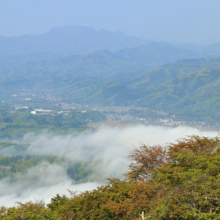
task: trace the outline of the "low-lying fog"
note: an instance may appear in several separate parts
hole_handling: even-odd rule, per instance
[[[127,167],[131,161],[127,157],[133,149],[143,145],[152,145],[159,144],[164,146],[168,143],[174,142],[178,139],[187,135],[217,136],[217,132],[207,131],[199,131],[198,129],[187,127],[168,128],[166,127],[137,125],[120,128],[116,127],[103,127],[93,132],[86,132],[64,136],[55,136],[45,132],[38,135],[31,133],[26,135],[21,139],[13,141],[17,143],[29,143],[30,145],[24,154],[29,155],[38,155],[59,156],[64,157],[73,162],[80,161],[89,161],[89,168],[92,168],[98,175],[92,177],[90,182],[78,184],[74,183],[74,180],[69,178],[66,172],[65,165],[59,164],[50,164],[44,161],[36,166],[31,168],[24,174],[16,176],[16,182],[12,183],[9,179],[5,178],[0,181],[0,205],[11,206],[17,201],[25,202],[32,200],[43,199],[46,203],[50,202],[51,197],[54,197],[57,193],[70,195],[67,189],[74,191],[79,190],[77,191],[91,190],[102,184],[105,184],[105,178],[112,177],[123,178],[123,173],[127,172]],[[17,154],[21,154],[24,152],[15,152],[13,148],[7,148],[0,151],[0,156],[12,156]]]

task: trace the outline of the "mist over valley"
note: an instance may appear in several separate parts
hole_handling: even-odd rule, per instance
[[[0,205],[9,206],[13,206],[16,201],[27,202],[31,200],[39,200],[43,199],[46,203],[50,202],[51,197],[55,196],[57,193],[69,195],[68,190],[75,191],[79,191],[91,190],[103,184],[106,184],[106,178],[111,177],[122,179],[124,174],[127,170],[131,160],[127,157],[132,150],[144,144],[151,146],[160,144],[161,146],[165,146],[170,143],[174,143],[178,139],[187,135],[197,135],[211,137],[215,137],[218,133],[215,131],[200,131],[196,128],[184,127],[169,128],[160,126],[146,126],[138,124],[134,126],[116,127],[101,127],[95,131],[88,131],[66,135],[57,135],[45,132],[39,134],[29,133],[22,138],[13,140],[12,142],[6,142],[6,140],[1,140],[0,145],[1,163],[5,162],[6,167],[10,167],[8,170],[1,168],[0,178],[0,186],[2,190],[0,194]],[[13,159],[6,164],[6,158]],[[18,161],[16,162],[16,156]]]

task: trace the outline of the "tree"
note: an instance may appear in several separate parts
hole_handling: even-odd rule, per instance
[[[111,202],[110,211],[117,213],[122,209],[124,214],[123,219],[138,219],[142,209],[145,213],[148,219],[177,219],[220,219],[220,151],[219,144],[220,142],[218,138],[210,138],[194,136],[180,140],[176,144],[171,144],[165,148],[158,146],[149,147],[144,145],[139,149],[135,149],[130,156],[134,161],[130,166],[130,171],[126,174],[127,178],[135,183],[135,187],[130,190],[128,198],[118,203]]]
[[[155,176],[156,168],[160,168],[163,164],[167,162],[168,158],[167,149],[160,146],[148,146],[144,145],[139,148],[140,149],[135,149],[131,154],[129,157],[133,160],[134,160],[134,162],[130,164],[129,169],[130,167],[130,170],[126,175],[129,179],[143,181],[153,178]]]

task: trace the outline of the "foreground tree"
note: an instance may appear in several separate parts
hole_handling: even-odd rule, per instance
[[[127,199],[117,203],[113,202],[108,203],[108,206],[112,212],[119,214],[119,210],[123,210],[123,219],[140,219],[139,214],[144,210],[145,216],[141,218],[152,219],[220,219],[220,157],[219,138],[210,138],[194,136],[192,137],[183,139],[179,141],[164,148],[157,146],[150,147],[146,146],[134,150],[130,156],[134,161],[130,166],[130,171],[126,174],[127,180],[135,182],[135,186],[130,192]],[[127,213],[121,208],[127,209]]]
[[[219,144],[220,142],[218,138],[202,138],[195,136],[189,139],[184,139],[175,144],[170,145],[168,150],[169,162],[163,166],[158,170],[156,182],[165,190],[159,195],[157,191],[157,202],[152,208],[155,217],[162,219],[220,219],[220,151]]]

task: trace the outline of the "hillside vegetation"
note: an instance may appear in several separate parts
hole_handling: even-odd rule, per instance
[[[220,103],[219,94],[220,96],[220,69],[216,69],[214,70],[201,70],[194,72],[186,74],[181,74],[174,79],[163,84],[153,88],[153,90],[148,90],[146,96],[138,101],[138,105],[147,106],[153,106],[158,109],[162,109],[166,111],[176,113],[174,114],[195,117],[209,117],[219,119],[219,113],[218,111]]]

